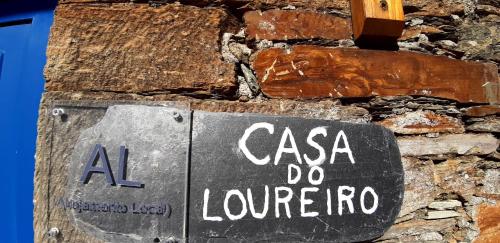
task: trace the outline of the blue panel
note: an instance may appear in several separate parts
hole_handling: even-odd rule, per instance
[[[2,185],[2,195],[9,195],[3,203],[7,204],[7,207],[14,210],[6,210],[8,222],[3,228],[7,227],[8,234],[16,234],[17,230],[18,218],[16,214],[20,209],[17,204],[17,196],[20,191],[25,189],[19,187],[16,182],[16,177],[19,160],[18,161],[19,149],[17,145],[24,138],[20,138],[17,133],[19,122],[23,122],[17,114],[15,114],[17,105],[17,97],[19,93],[18,86],[22,74],[18,69],[23,66],[23,56],[25,51],[31,25],[14,25],[0,28],[0,46],[4,51],[4,62],[2,70],[2,74],[0,94],[0,102],[3,114],[0,120],[0,127],[2,131],[2,136],[0,136],[0,143],[2,147],[3,160],[1,161],[3,169],[0,171],[0,175],[7,183]],[[16,235],[11,235],[7,238],[15,239]]]
[[[2,71],[3,61],[4,51],[0,50],[0,81],[2,77]]]
[[[0,142],[2,157],[0,175],[3,180],[0,192],[3,198],[0,202],[0,206],[4,211],[0,225],[3,230],[0,242],[33,242],[33,189],[34,161],[36,137],[36,127],[38,108],[44,84],[43,73],[43,68],[46,59],[45,54],[49,30],[52,20],[55,1],[50,2],[31,0],[23,1],[0,1],[0,48],[3,54],[3,60],[0,65],[1,72],[0,81],[0,105],[2,113],[0,117]]]

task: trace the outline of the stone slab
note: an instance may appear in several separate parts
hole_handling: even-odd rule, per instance
[[[432,219],[442,219],[449,218],[460,217],[461,215],[461,214],[455,211],[448,210],[445,210],[441,211],[429,211],[425,219],[431,220]]]
[[[486,170],[485,173],[484,178],[482,181],[483,186],[483,190],[482,191],[488,194],[496,195],[500,196],[500,166],[497,166],[496,169]]]
[[[429,160],[420,160],[416,158],[407,157],[403,157],[402,160],[405,173],[405,194],[401,210],[399,216],[400,217],[407,215],[419,209],[424,208],[431,202],[433,201],[438,194],[434,180],[434,164]]]
[[[143,4],[62,4],[57,7],[47,50],[47,63],[45,69],[46,89],[52,91],[106,91],[136,93],[167,92],[186,93],[204,96],[219,95],[233,95],[237,89],[233,64],[223,63],[219,49],[220,38],[223,32],[237,29],[237,21],[222,9],[203,9],[191,6],[168,4],[156,8]]]
[[[470,117],[481,117],[491,115],[500,115],[500,106],[498,105],[486,105],[482,106],[476,106],[464,109],[463,114]]]
[[[413,112],[407,112],[401,115],[397,115],[393,117],[385,119],[378,123],[381,125],[391,130],[396,133],[401,134],[414,134],[437,133],[463,133],[465,130],[462,123],[459,119],[451,117],[444,115],[440,115],[435,113],[431,111],[417,111]]]
[[[486,118],[482,121],[475,122],[471,124],[466,127],[466,130],[470,131],[479,132],[481,132],[500,133],[500,118],[496,117],[489,117],[491,118]]]
[[[453,209],[457,207],[461,207],[462,205],[462,203],[460,201],[456,200],[449,200],[447,201],[437,201],[433,202],[428,205],[429,208],[438,210]]]
[[[407,10],[404,11],[406,12],[411,9],[411,13],[404,13],[408,16],[438,16],[442,17],[449,16],[452,14],[463,14],[467,7],[465,2],[458,0],[409,0],[403,2],[404,6]]]
[[[398,138],[398,144],[402,156],[440,155],[447,154],[474,155],[489,154],[495,152],[500,142],[492,134],[449,134],[447,135],[442,135],[436,138],[422,137],[423,136],[415,137],[402,137]]]
[[[434,165],[434,180],[437,188],[442,192],[452,192],[467,201],[471,201],[474,196],[477,195],[488,198],[490,196],[481,192],[482,187],[478,187],[479,184],[484,183],[483,179],[485,175],[485,172],[479,168],[483,158],[476,156],[458,156],[454,158],[452,157]]]
[[[405,236],[412,235],[410,236],[421,234],[428,232],[437,231],[437,232],[444,231],[455,226],[456,224],[456,220],[452,219],[430,220],[417,219],[413,220],[394,225],[380,238],[377,240],[393,240],[397,242],[400,239]]]

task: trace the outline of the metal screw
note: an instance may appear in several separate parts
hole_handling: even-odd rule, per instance
[[[388,4],[386,0],[381,0],[380,2],[380,6],[383,10],[387,10],[388,8]]]
[[[172,112],[174,113],[172,114],[174,119],[179,122],[182,121],[182,115],[181,117],[180,113],[176,112]]]
[[[65,114],[65,112],[63,108],[54,108],[52,111],[52,115],[55,116],[61,116]]]
[[[177,243],[177,240],[173,237],[169,237],[166,241],[166,243]]]
[[[50,229],[47,233],[48,236],[54,238],[58,236],[60,232],[58,228],[57,228],[54,227]]]

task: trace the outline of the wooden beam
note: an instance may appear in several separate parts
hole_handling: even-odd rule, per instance
[[[495,64],[488,64],[476,62],[469,62],[411,52],[400,52],[369,50],[346,48],[333,48],[304,45],[299,45],[290,50],[275,48],[263,50],[257,53],[252,64],[263,92],[268,96],[278,98],[296,98],[309,99],[330,97],[334,98],[347,97],[391,96],[404,95],[430,96],[455,100],[465,103],[497,103],[499,99],[499,90],[497,68]]]

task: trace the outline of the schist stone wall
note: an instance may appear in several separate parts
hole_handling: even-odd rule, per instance
[[[232,0],[200,1],[59,0],[47,52],[47,63],[45,68],[46,92],[41,102],[35,178],[35,238],[37,242],[100,242],[73,225],[65,214],[53,210],[59,199],[49,195],[63,192],[68,181],[68,163],[70,155],[52,146],[73,141],[57,140],[71,134],[65,130],[54,131],[53,121],[48,118],[56,102],[135,101],[140,102],[181,101],[194,110],[213,112],[254,113],[382,125],[395,133],[401,154],[405,176],[404,202],[396,222],[377,242],[407,241],[416,242],[500,242],[500,153],[499,149],[500,119],[498,65],[500,61],[500,1],[493,0],[404,0],[405,30],[398,43],[399,51],[357,49],[352,38],[349,0]],[[66,129],[89,126],[83,115]],[[53,226],[63,230],[53,238],[47,233]]]

